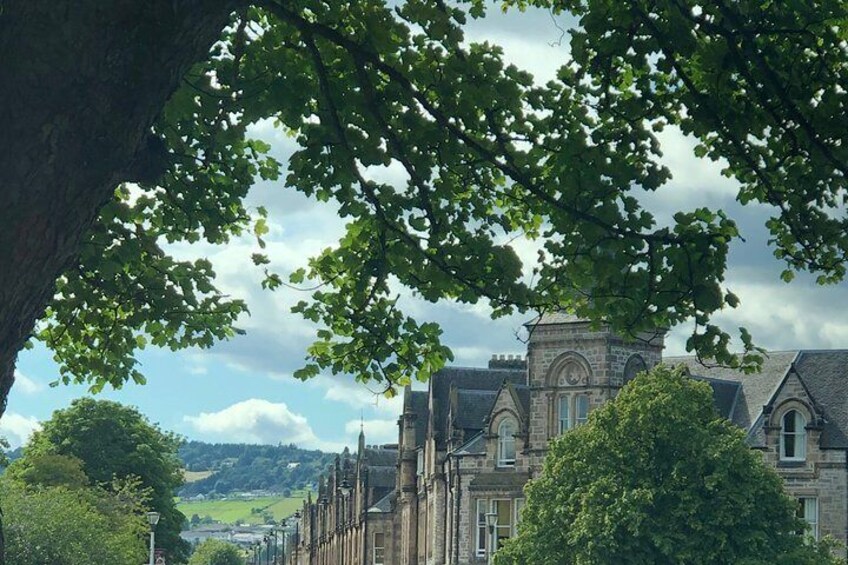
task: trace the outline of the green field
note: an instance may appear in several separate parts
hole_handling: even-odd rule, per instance
[[[194,513],[202,518],[208,515],[214,520],[228,524],[244,523],[251,524],[260,524],[264,523],[262,512],[271,512],[276,521],[289,516],[302,507],[302,502],[306,494],[305,492],[296,492],[292,497],[286,498],[281,496],[246,499],[237,498],[222,500],[194,501],[179,501],[178,508],[189,520]],[[253,513],[251,509],[261,509],[261,512]]]

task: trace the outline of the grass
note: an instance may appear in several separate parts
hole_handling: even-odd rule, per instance
[[[209,515],[213,520],[228,524],[263,524],[264,520],[262,516],[262,512],[271,512],[275,520],[289,516],[301,507],[307,492],[294,492],[292,497],[286,498],[281,496],[261,497],[249,499],[234,498],[223,500],[189,501],[182,501],[178,502],[178,508],[189,520],[194,513],[201,517]],[[261,509],[261,512],[253,513],[251,509]]]

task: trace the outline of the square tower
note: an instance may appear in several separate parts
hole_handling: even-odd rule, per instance
[[[622,386],[639,372],[649,369],[661,361],[664,338],[664,331],[648,332],[626,338],[613,333],[606,324],[598,324],[563,313],[553,313],[527,324],[529,333],[527,361],[531,401],[530,411],[529,448],[532,463],[536,468],[540,465],[550,439],[577,425],[584,423],[590,411],[614,397]]]

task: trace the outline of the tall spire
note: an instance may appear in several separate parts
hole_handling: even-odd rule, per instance
[[[361,460],[365,455],[365,446],[364,421],[361,415],[361,421],[360,432],[358,440],[358,455]]]

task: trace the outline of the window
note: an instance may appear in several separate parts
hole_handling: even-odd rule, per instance
[[[492,500],[491,508],[491,512],[497,514],[497,520],[494,533],[494,551],[500,548],[504,540],[509,539],[513,533],[513,507],[512,500],[506,499],[500,499],[498,500]]]
[[[525,499],[495,499],[489,500],[479,498],[476,502],[477,519],[476,524],[476,556],[485,557],[490,541],[490,534],[486,522],[486,514],[490,512],[497,515],[497,521],[493,532],[494,546],[495,551],[502,545],[503,541],[515,535],[519,512],[523,505]]]
[[[585,424],[588,418],[589,406],[589,399],[587,395],[578,395],[575,399],[575,426]]]
[[[478,499],[476,503],[477,517],[477,529],[476,554],[479,556],[485,556],[486,552],[487,538],[488,533],[486,524],[487,500],[483,499]]]
[[[624,373],[624,385],[635,378],[638,374],[647,370],[646,364],[642,357],[638,355],[633,355],[628,360],[625,366]]]
[[[516,453],[515,438],[516,428],[514,420],[507,418],[502,421],[498,428],[498,466],[514,466],[515,462],[515,451]]]
[[[783,415],[782,422],[782,432],[780,438],[780,455],[781,459],[786,460],[803,461],[806,456],[806,421],[802,415],[796,410],[790,410]]]
[[[375,532],[373,536],[373,561],[374,565],[383,565],[385,562],[385,540],[384,533],[380,532]]]
[[[515,499],[515,515],[514,524],[516,525],[516,529],[520,521],[520,514],[525,502],[524,499]],[[517,533],[517,528],[516,531]]]
[[[424,474],[424,452],[423,448],[419,448],[417,453],[416,472],[417,475],[420,476]]]
[[[808,524],[808,529],[805,533],[813,539],[818,541],[818,509],[817,498],[806,497],[802,497],[798,499],[799,501],[798,516]]]
[[[571,427],[570,424],[569,405],[570,397],[568,396],[559,396],[559,433],[561,434],[568,430]]]

